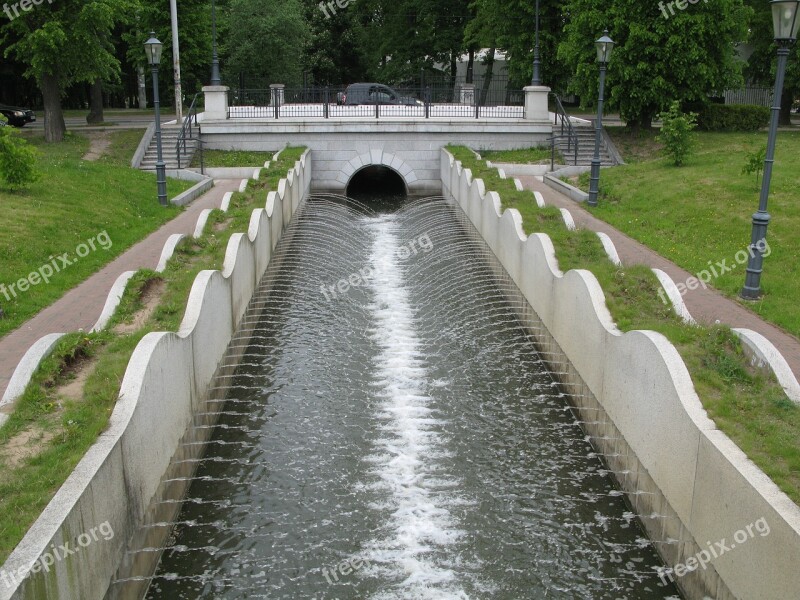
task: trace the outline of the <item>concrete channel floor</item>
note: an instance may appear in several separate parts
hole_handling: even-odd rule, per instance
[[[68,292],[61,298],[0,340],[0,398],[5,391],[20,360],[30,347],[43,336],[52,333],[64,333],[90,329],[98,319],[113,284],[121,273],[127,271],[148,268],[154,269],[157,265],[164,245],[170,235],[177,233],[192,235],[200,212],[207,208],[218,208],[225,193],[237,190],[241,182],[237,180],[217,180],[214,187],[188,205],[185,211],[133,246],[99,271]]]
[[[740,303],[725,296],[713,288],[704,289],[700,287],[694,290],[687,290],[683,298],[689,313],[700,323],[713,324],[718,321],[733,328],[746,328],[758,332],[769,340],[783,355],[796,377],[800,382],[800,340],[777,326],[769,323]],[[685,282],[693,275],[658,254],[654,251],[594,216],[579,203],[551,188],[534,176],[518,177],[525,189],[541,192],[547,205],[569,209],[577,227],[607,234],[613,241],[623,265],[639,264],[665,271],[676,283]]]

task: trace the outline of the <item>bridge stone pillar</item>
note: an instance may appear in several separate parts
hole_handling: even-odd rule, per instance
[[[271,96],[271,101],[276,103],[281,106],[285,103],[285,84],[270,84]]]
[[[475,84],[462,84],[460,91],[460,103],[465,105],[474,106],[475,104]]]
[[[539,121],[549,121],[548,100],[551,89],[545,86],[528,86],[523,88],[525,95],[524,117],[526,120]]]
[[[205,120],[224,120],[228,119],[228,94],[229,88],[225,86],[205,86],[202,88],[205,98]]]

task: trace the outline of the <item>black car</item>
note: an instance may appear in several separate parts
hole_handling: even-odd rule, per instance
[[[8,124],[17,127],[23,127],[25,124],[36,121],[36,117],[33,110],[23,108],[4,105],[0,105],[0,114],[2,114],[8,119]]]
[[[344,105],[373,105],[377,104],[386,105],[404,105],[409,106],[422,105],[423,103],[415,98],[402,96],[387,86],[375,83],[358,83],[349,85],[344,93],[337,96],[338,103]]]

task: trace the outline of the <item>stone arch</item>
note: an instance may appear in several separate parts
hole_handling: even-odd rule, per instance
[[[355,174],[365,168],[371,166],[384,166],[396,172],[404,181],[407,193],[411,191],[411,186],[418,181],[418,179],[412,168],[400,158],[396,155],[386,152],[381,149],[373,149],[352,159],[345,164],[338,177],[338,180],[346,189]]]

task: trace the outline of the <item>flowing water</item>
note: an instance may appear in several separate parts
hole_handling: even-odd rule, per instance
[[[662,564],[577,422],[567,398],[516,319],[514,309],[489,271],[485,249],[467,238],[443,199],[415,201],[396,211],[373,211],[360,204],[313,196],[278,246],[284,260],[268,272],[269,293],[263,285],[231,346],[245,351],[235,374],[217,379],[228,398],[149,588],[147,598],[393,599],[674,598],[678,592],[660,581],[655,569]]]

